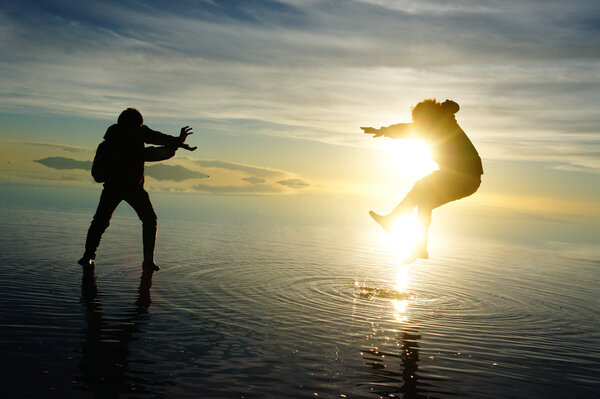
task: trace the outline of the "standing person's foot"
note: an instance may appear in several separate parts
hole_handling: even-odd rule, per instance
[[[81,266],[88,267],[92,268],[95,267],[95,260],[92,258],[88,256],[84,255],[81,259],[79,259],[77,263],[81,265]]]
[[[157,265],[152,261],[144,261],[142,264],[142,266],[143,270],[150,271],[156,271],[160,270],[159,266]]]
[[[374,220],[376,222],[388,233],[390,233],[390,228],[391,228],[390,224],[390,220],[389,216],[380,215],[374,212],[375,211],[370,211],[369,214]]]

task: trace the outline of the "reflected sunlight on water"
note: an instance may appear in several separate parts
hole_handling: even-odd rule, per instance
[[[396,275],[396,281],[394,287],[397,292],[403,294],[404,298],[408,298],[409,274],[409,266],[399,266]],[[394,317],[397,321],[406,323],[408,320],[408,316],[407,312],[408,304],[408,299],[393,299]]]
[[[84,277],[76,264],[89,220],[89,214],[11,210],[1,215],[6,227],[0,233],[1,251],[0,309],[5,365],[2,387],[18,395],[68,397],[85,392],[107,396],[144,397],[222,397],[273,398],[337,397],[366,398],[393,397],[477,398],[558,397],[595,398],[600,386],[596,376],[600,374],[599,259],[570,257],[544,249],[510,246],[496,241],[448,241],[433,248],[430,261],[417,261],[410,267],[399,265],[397,240],[391,244],[372,231],[358,232],[342,228],[311,226],[218,225],[202,223],[160,221],[157,255],[162,270],[154,274],[151,289],[140,277],[140,225],[134,218],[116,218],[103,241],[94,275]]]

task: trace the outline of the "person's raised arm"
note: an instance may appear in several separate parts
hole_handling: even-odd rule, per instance
[[[153,146],[149,147],[145,147],[143,150],[143,157],[144,161],[149,162],[155,162],[164,160],[172,158],[175,154],[177,147],[173,146],[164,146],[156,147]]]
[[[395,139],[409,138],[414,135],[415,130],[413,123],[401,123],[399,124],[391,125],[387,127],[381,127],[380,129],[376,129],[371,127],[361,127],[365,134],[373,134],[374,138],[383,136]]]
[[[144,125],[140,128],[142,129],[143,141],[148,144],[163,145],[169,145],[178,146],[180,138],[173,136],[157,131],[150,129],[148,126]]]
[[[142,126],[143,138],[144,142],[150,144],[171,146],[176,148],[180,147],[192,151],[198,147],[191,147],[185,143],[186,138],[193,133],[188,125],[182,128],[178,137],[165,134],[161,132],[155,131],[151,129],[145,125]]]

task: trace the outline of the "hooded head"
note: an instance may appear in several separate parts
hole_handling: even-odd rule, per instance
[[[434,99],[426,99],[414,106],[412,110],[412,118],[414,123],[420,126],[425,132],[430,131],[449,121],[454,121],[454,114],[458,112],[460,108],[458,104],[450,99],[442,103],[438,102]]]
[[[128,108],[119,115],[118,120],[118,125],[127,128],[132,128],[139,127],[143,125],[143,118],[141,114],[137,109],[133,108]]]

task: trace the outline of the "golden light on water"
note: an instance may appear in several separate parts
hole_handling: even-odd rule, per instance
[[[399,296],[392,301],[394,314],[393,315],[395,320],[399,322],[408,322],[407,312],[408,304],[409,303],[408,296],[409,274],[409,266],[401,266],[397,268],[396,274],[396,278],[394,288]]]
[[[408,308],[410,300],[409,287],[410,266],[402,264],[402,260],[406,258],[413,250],[422,238],[423,231],[417,219],[416,211],[395,221],[390,234],[380,231],[381,237],[394,259],[392,268],[394,275],[392,276],[394,283],[391,290],[394,294],[390,295],[394,320],[403,323],[408,322]]]

